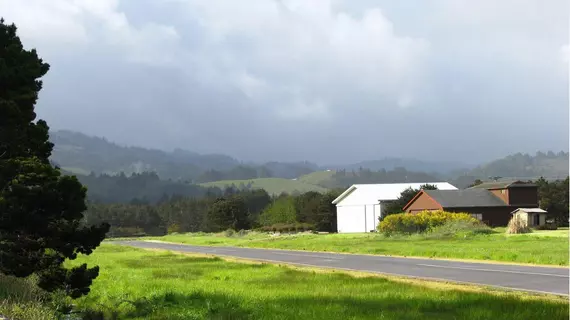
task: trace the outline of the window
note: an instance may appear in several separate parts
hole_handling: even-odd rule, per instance
[[[480,213],[476,214],[472,214],[470,215],[480,221],[482,221],[482,214],[478,214]]]
[[[501,192],[501,194],[506,194],[506,190],[504,189],[502,189]]]

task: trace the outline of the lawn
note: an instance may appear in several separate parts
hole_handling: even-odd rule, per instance
[[[569,311],[567,299],[497,291],[482,292],[482,288],[406,280],[399,280],[368,275],[294,268],[261,263],[242,263],[227,261],[217,258],[190,256],[166,252],[146,251],[139,249],[104,244],[88,257],[80,257],[75,263],[98,264],[101,268],[100,277],[93,283],[91,294],[75,301],[79,308],[104,311],[108,316],[114,313],[120,319],[408,319],[566,319]]]
[[[209,186],[223,188],[233,184],[238,187],[241,184],[247,185],[248,183],[252,183],[252,189],[263,189],[270,194],[278,195],[284,192],[291,194],[296,192],[303,193],[313,191],[324,193],[328,191],[326,188],[299,181],[289,179],[277,178],[257,178],[259,179],[241,180],[226,180],[204,183],[200,185],[205,186]]]
[[[419,235],[395,237],[386,237],[380,234],[329,234],[325,235],[307,234],[272,236],[268,234],[254,232],[243,236],[236,235],[229,237],[223,233],[217,234],[184,234],[145,238],[155,240],[198,245],[221,246],[229,246],[317,251],[405,256],[441,258],[487,260],[494,261],[535,264],[568,266],[569,250],[568,234],[558,230],[539,232],[532,234],[509,236],[499,233],[461,238],[427,239]]]

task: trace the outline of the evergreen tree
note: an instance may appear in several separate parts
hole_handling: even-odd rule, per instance
[[[87,268],[86,264],[69,269],[63,267],[64,260],[76,258],[78,254],[89,254],[100,244],[109,228],[107,224],[97,226],[83,227],[81,223],[86,206],[85,202],[86,190],[75,177],[62,176],[58,168],[53,167],[49,160],[53,146],[48,140],[48,127],[45,121],[36,119],[34,109],[42,83],[39,79],[49,71],[49,65],[40,59],[35,50],[25,50],[17,34],[17,26],[6,24],[0,19],[0,273],[24,278],[34,273],[39,276],[38,286],[48,291],[63,290],[70,296],[76,298],[88,293],[89,287],[100,271],[97,267]]]

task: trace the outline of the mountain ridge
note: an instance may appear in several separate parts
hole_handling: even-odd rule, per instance
[[[50,139],[54,146],[51,160],[63,169],[75,174],[86,175],[90,173],[105,174],[156,172],[161,179],[181,180],[191,183],[204,183],[217,181],[248,180],[260,178],[274,178],[295,179],[315,172],[331,170],[337,172],[360,172],[352,175],[343,174],[342,185],[353,181],[365,181],[373,183],[382,176],[388,177],[381,172],[390,171],[400,172],[402,179],[409,174],[423,173],[431,177],[456,183],[460,186],[468,185],[476,179],[492,179],[504,177],[562,177],[568,174],[568,152],[538,152],[535,156],[519,153],[478,165],[468,165],[457,162],[442,162],[392,157],[388,157],[378,160],[368,160],[352,164],[323,166],[308,161],[288,162],[271,161],[263,163],[245,162],[224,154],[201,154],[179,148],[169,151],[122,145],[109,141],[103,137],[94,137],[78,132],[67,130],[50,131]],[[339,175],[327,174],[325,182],[319,184],[318,178],[314,184],[324,187],[339,186],[334,180]],[[391,181],[398,178],[391,174]]]

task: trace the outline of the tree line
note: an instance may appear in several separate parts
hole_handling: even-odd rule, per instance
[[[341,193],[337,190],[322,194],[315,192],[309,192],[296,195],[282,194],[278,196],[271,196],[264,190],[240,190],[228,187],[221,195],[209,194],[199,197],[185,197],[177,195],[166,197],[154,204],[138,202],[109,204],[101,203],[90,203],[85,214],[84,225],[95,225],[105,222],[111,225],[109,237],[147,235],[162,235],[175,232],[219,232],[227,229],[242,230],[265,228],[264,230],[287,226],[303,225],[305,229],[332,232],[336,231],[336,207],[330,203]]]
[[[345,188],[353,184],[384,183],[408,183],[444,180],[431,174],[420,172],[409,171],[404,168],[399,167],[392,170],[383,169],[376,171],[364,168],[360,168],[352,171],[340,170],[335,172],[330,179],[322,183],[321,186],[328,188]]]

